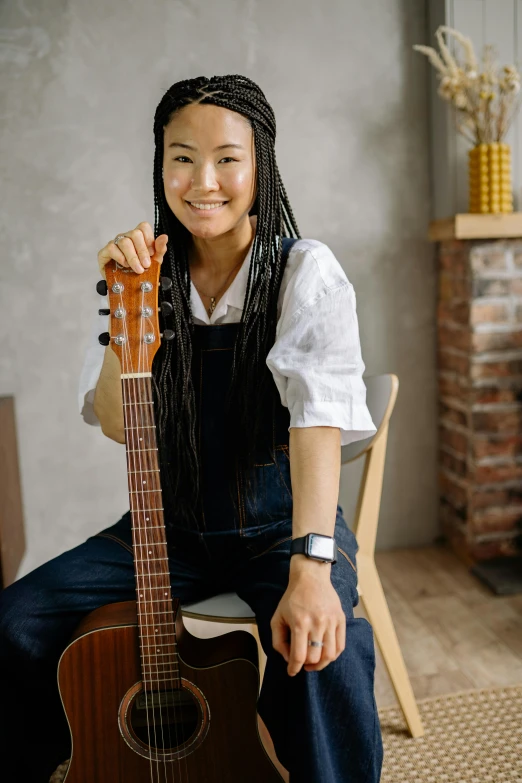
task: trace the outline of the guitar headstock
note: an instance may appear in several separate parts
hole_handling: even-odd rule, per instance
[[[99,337],[100,344],[110,345],[120,360],[122,374],[151,373],[153,358],[159,348],[161,338],[158,313],[158,297],[161,264],[151,258],[151,266],[140,274],[127,267],[123,267],[115,261],[111,261],[104,267],[106,280],[100,280],[96,287],[99,294],[108,296],[110,320],[110,332],[102,333]],[[165,291],[173,284],[169,278],[161,277],[161,287]],[[162,302],[162,310],[165,315],[172,311],[172,306],[166,302]],[[174,333],[165,329],[164,339],[172,339]]]

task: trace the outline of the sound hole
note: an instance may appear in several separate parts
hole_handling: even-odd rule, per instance
[[[174,750],[189,740],[199,727],[201,714],[199,705],[193,694],[183,687],[179,690],[151,691],[146,692],[142,690],[138,692],[132,704],[130,712],[130,724],[137,739],[145,745],[162,751],[170,749]]]

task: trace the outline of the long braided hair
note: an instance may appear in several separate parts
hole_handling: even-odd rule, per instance
[[[232,445],[230,452],[236,456],[234,470],[251,467],[260,442],[262,425],[261,414],[263,400],[278,392],[265,359],[275,340],[278,295],[284,270],[281,258],[283,236],[301,238],[276,162],[275,151],[276,123],[274,113],[259,85],[243,75],[226,75],[207,78],[203,76],[175,83],[166,91],[156,109],[154,120],[155,152],[154,164],[155,238],[165,232],[169,238],[167,252],[162,265],[162,275],[171,277],[172,285],[167,291],[160,290],[160,297],[173,305],[170,315],[159,315],[161,328],[174,330],[173,340],[162,340],[153,362],[153,395],[156,419],[164,504],[173,513],[164,520],[179,527],[198,528],[197,508],[200,497],[200,462],[197,448],[195,395],[191,375],[193,322],[190,301],[190,277],[188,256],[191,234],[167,205],[163,183],[164,130],[176,112],[189,104],[214,104],[239,113],[248,120],[253,131],[257,171],[257,196],[250,212],[257,215],[246,294],[233,354],[232,375],[227,399],[228,411],[235,411],[228,428]]]

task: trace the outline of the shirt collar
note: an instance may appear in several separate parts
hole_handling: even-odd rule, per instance
[[[194,317],[206,324],[213,324],[227,313],[228,307],[234,307],[240,310],[243,310],[254,240],[253,237],[250,247],[241,267],[232,282],[218,302],[210,319],[192,280],[190,285],[191,297],[191,308]]]

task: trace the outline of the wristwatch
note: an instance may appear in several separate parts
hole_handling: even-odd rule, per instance
[[[321,534],[309,533],[307,535],[293,539],[291,545],[290,555],[299,554],[303,554],[312,559],[320,560],[324,562],[335,563],[337,560],[337,545],[334,537],[325,536]]]

